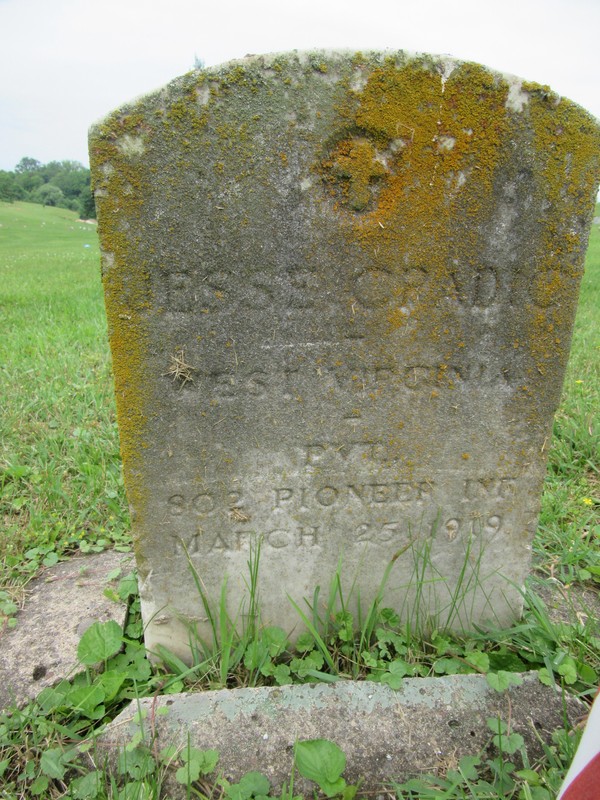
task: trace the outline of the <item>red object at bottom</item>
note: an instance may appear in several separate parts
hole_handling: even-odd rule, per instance
[[[561,800],[600,800],[600,753],[598,753],[573,780],[565,790],[561,797]]]

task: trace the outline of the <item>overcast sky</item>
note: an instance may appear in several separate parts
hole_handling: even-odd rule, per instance
[[[0,169],[12,170],[24,155],[43,161],[71,159],[87,164],[87,130],[90,124],[121,104],[150,91],[193,68],[196,57],[209,66],[252,53],[318,48],[393,49],[448,54],[548,85],[600,117],[600,0],[360,0],[119,0],[0,0]]]

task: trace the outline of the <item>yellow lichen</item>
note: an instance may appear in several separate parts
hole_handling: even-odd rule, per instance
[[[597,124],[566,101],[559,102],[542,87],[524,83],[519,90],[526,103],[507,103],[511,83],[475,64],[456,64],[451,72],[428,59],[404,62],[392,57],[369,71],[360,55],[354,65],[363,71],[356,90],[351,89],[338,117],[346,131],[319,165],[320,172],[330,191],[333,211],[338,214],[351,241],[361,246],[376,275],[396,276],[386,314],[388,334],[405,329],[404,347],[424,336],[433,343],[442,334],[453,344],[446,358],[474,358],[479,341],[467,315],[457,315],[448,298],[467,307],[502,287],[493,271],[484,271],[481,259],[487,247],[485,222],[492,225],[502,201],[503,181],[517,180],[511,133],[530,143],[533,178],[527,186],[533,208],[550,208],[537,223],[530,217],[535,245],[524,267],[532,276],[523,280],[517,270],[513,278],[522,310],[512,311],[505,298],[505,314],[515,314],[513,323],[498,330],[500,350],[512,327],[529,354],[525,371],[559,383],[567,354],[565,347],[560,355],[550,345],[558,338],[567,344],[574,314],[584,245],[577,231],[568,229],[575,217],[586,218],[591,212],[592,187],[597,183],[599,132]],[[422,267],[429,280],[407,289],[405,269]],[[378,316],[373,331],[386,348]],[[539,383],[541,403],[548,394]],[[561,215],[561,206],[570,211]]]

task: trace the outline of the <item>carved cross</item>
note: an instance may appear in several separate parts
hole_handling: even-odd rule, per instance
[[[338,157],[334,163],[333,170],[335,175],[349,180],[348,195],[348,203],[353,210],[360,211],[367,206],[371,198],[371,192],[370,187],[372,182],[386,176],[386,170],[383,164],[376,160],[376,151],[373,145],[365,139],[357,139],[352,141],[351,145],[347,153]]]

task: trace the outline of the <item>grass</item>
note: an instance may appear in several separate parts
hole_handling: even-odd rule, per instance
[[[0,573],[3,584],[18,581],[61,554],[126,542],[128,523],[120,468],[112,382],[98,264],[98,247],[95,226],[77,222],[74,212],[24,203],[0,204],[0,214],[0,310],[4,334],[0,340],[0,406],[2,410],[0,437],[0,515],[6,535],[0,538]]]
[[[569,583],[575,580],[585,581],[596,578],[600,584],[600,461],[600,426],[598,422],[598,410],[600,406],[600,339],[598,325],[598,310],[600,306],[600,225],[594,224],[592,228],[570,356],[560,407],[556,415],[545,484],[538,532],[534,542],[536,565],[543,573]]]
[[[132,580],[124,580],[119,592],[133,604],[122,652],[104,650],[104,672],[93,671],[84,648],[82,662],[88,665],[79,677],[48,691],[27,708],[0,719],[0,797],[157,798],[168,763],[183,770],[188,765],[189,796],[203,790],[225,798],[242,796],[218,780],[190,779],[189,761],[180,754],[165,754],[163,760],[136,752],[113,779],[81,763],[81,753],[102,721],[114,717],[130,697],[190,688],[287,683],[359,677],[396,685],[405,676],[474,671],[497,676],[526,668],[537,669],[545,682],[555,681],[582,695],[591,695],[600,673],[600,640],[594,615],[575,607],[567,622],[551,620],[538,594],[533,576],[522,623],[511,630],[454,640],[434,631],[426,640],[401,627],[390,610],[378,609],[363,620],[354,620],[347,608],[340,608],[341,586],[331,588],[328,612],[319,620],[309,604],[299,610],[310,628],[293,653],[280,629],[251,626],[240,640],[227,627],[224,598],[214,613],[215,640],[199,650],[192,670],[167,653],[163,670],[152,671],[141,646],[141,625]],[[111,374],[94,226],[78,223],[73,212],[24,203],[0,204],[0,314],[4,334],[0,341],[0,512],[4,534],[0,539],[0,625],[12,625],[27,582],[39,569],[73,553],[130,546],[128,517],[121,476]],[[600,405],[600,343],[595,316],[600,305],[600,227],[592,230],[572,350],[560,409],[556,417],[534,554],[537,580],[552,584],[574,599],[585,591],[593,600],[600,585],[599,509],[600,505],[599,430],[594,415]],[[564,730],[548,748],[543,762],[531,766],[521,752],[466,762],[448,776],[396,788],[398,797],[499,797],[549,800],[557,790],[574,745]],[[124,638],[111,631],[112,641],[121,649]]]

